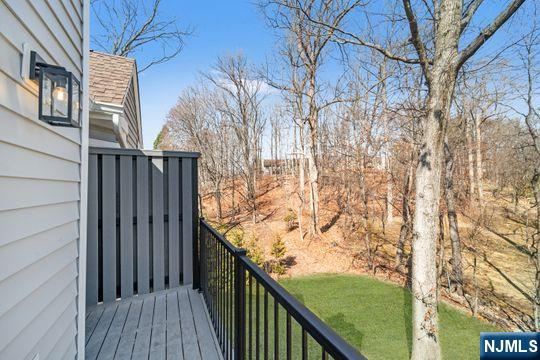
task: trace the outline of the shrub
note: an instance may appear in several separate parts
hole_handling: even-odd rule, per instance
[[[252,236],[250,240],[248,242],[246,248],[246,252],[248,257],[255,263],[259,266],[261,267],[263,266],[265,262],[264,255],[262,250],[258,245],[258,239],[254,236]]]
[[[235,227],[227,232],[226,237],[229,242],[235,246],[241,248],[245,248],[246,244],[246,238],[245,240],[246,235],[244,229],[240,227]]]
[[[230,243],[236,247],[240,248],[244,248],[246,251],[246,255],[255,263],[261,267],[265,261],[263,252],[258,245],[258,238],[254,235],[245,231],[242,227],[238,226],[228,231],[225,236]]]
[[[287,230],[290,231],[294,230],[297,226],[297,216],[295,212],[290,208],[287,211],[287,213],[283,219],[283,220],[287,225]]]
[[[276,235],[273,240],[271,250],[271,254],[273,258],[270,268],[272,272],[278,275],[284,275],[286,270],[283,262],[286,252],[286,247],[284,242],[280,235]]]

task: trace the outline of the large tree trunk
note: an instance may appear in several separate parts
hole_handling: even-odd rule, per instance
[[[451,283],[452,291],[458,291],[461,295],[463,280],[462,265],[461,246],[458,228],[458,222],[455,201],[455,195],[453,183],[453,175],[454,161],[452,153],[447,140],[445,140],[444,148],[445,158],[445,197],[447,209],[447,213],[449,232],[452,248],[452,272]]]
[[[441,350],[439,340],[437,274],[437,245],[439,226],[439,213],[443,148],[458,68],[458,48],[463,0],[446,0],[439,2],[438,19],[435,30],[435,51],[431,67],[427,76],[429,90],[426,105],[426,115],[422,122],[422,131],[418,164],[416,174],[415,191],[416,189],[412,251],[412,317],[413,329],[412,360],[437,360],[441,358]],[[427,64],[423,64],[426,72]]]
[[[535,331],[540,331],[540,169],[537,168],[532,179],[532,186],[535,198],[536,206],[536,234],[533,235],[533,249],[535,252],[535,266],[536,270],[535,279],[535,301],[534,305],[535,327]]]
[[[412,359],[422,360],[433,359],[440,359],[440,349],[438,331],[437,292],[437,245],[439,224],[438,217],[439,209],[442,147],[444,134],[440,127],[447,113],[446,108],[449,108],[451,92],[441,84],[434,83],[428,101],[428,113],[423,132],[419,161],[416,173],[416,190],[412,249],[413,339]]]
[[[437,290],[437,246],[439,222],[440,188],[442,165],[443,146],[454,88],[457,68],[455,61],[457,53],[457,40],[459,36],[459,27],[454,25],[460,21],[461,11],[460,0],[441,2],[440,15],[441,19],[438,25],[435,56],[431,73],[430,87],[426,107],[427,115],[424,120],[419,159],[416,174],[416,188],[412,251],[413,335],[412,360],[440,359],[441,355],[438,331]]]

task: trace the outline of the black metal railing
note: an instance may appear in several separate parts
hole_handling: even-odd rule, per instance
[[[205,221],[201,218],[199,242],[200,288],[207,306],[219,344],[225,359],[313,359],[317,358],[328,359],[366,359],[357,351],[246,256],[246,251],[235,247]]]

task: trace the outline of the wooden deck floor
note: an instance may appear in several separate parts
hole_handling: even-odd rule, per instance
[[[87,310],[86,327],[86,359],[178,359],[193,360],[202,359],[207,360],[222,359],[213,329],[211,325],[201,295],[190,287],[186,286],[141,296],[137,296],[105,305],[99,305]]]

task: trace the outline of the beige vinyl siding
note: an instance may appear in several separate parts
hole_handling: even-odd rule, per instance
[[[133,79],[130,84],[129,89],[126,95],[124,102],[124,111],[125,117],[128,123],[129,130],[127,136],[128,144],[130,148],[139,148],[140,139],[139,128],[139,120],[137,116],[137,110],[135,92],[138,90],[134,88]]]
[[[81,129],[53,127],[38,120],[37,86],[21,79],[22,44],[26,43],[48,62],[65,67],[81,81],[83,68],[82,23],[82,2],[78,0],[0,0],[0,244],[0,359],[33,359],[38,353],[40,359],[73,359],[76,355],[79,228],[80,215]]]

